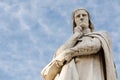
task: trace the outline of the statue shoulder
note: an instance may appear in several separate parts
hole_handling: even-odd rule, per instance
[[[97,31],[92,33],[100,34],[106,36],[110,36],[108,31]]]
[[[95,31],[97,32],[93,32],[93,34],[100,36],[105,39],[105,40],[109,42],[110,45],[111,43],[111,37],[109,33],[110,32],[104,31]]]

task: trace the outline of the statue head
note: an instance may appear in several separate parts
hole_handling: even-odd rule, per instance
[[[88,26],[92,33],[94,31],[94,27],[91,21],[90,15],[88,11],[85,9],[78,9],[74,11],[73,14],[72,18],[73,22],[73,32],[74,34],[74,29],[77,25],[76,16],[76,14],[83,13],[85,14],[86,18],[85,17],[86,23],[84,24],[88,25]],[[83,16],[84,18],[84,15]],[[79,25],[79,22],[78,23]]]

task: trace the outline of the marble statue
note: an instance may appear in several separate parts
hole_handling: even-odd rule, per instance
[[[111,40],[109,36],[108,32],[104,31],[100,31],[94,32],[94,27],[91,20],[90,15],[88,11],[84,9],[78,9],[73,12],[73,35],[57,50],[54,56],[52,61],[43,69],[41,73],[44,80],[118,80],[115,66],[113,57],[113,53],[111,44]]]

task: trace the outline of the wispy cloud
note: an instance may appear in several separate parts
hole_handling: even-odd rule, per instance
[[[119,0],[113,1],[107,1],[103,0],[99,1],[92,0],[86,1],[74,0],[66,0],[62,1],[62,0],[57,1],[51,0],[34,0],[36,1],[30,0],[14,0],[10,1],[6,0],[2,2],[0,2],[0,44],[0,70],[2,77],[3,75],[2,80],[8,80],[6,79],[13,80],[43,80],[40,76],[40,72],[45,65],[51,60],[53,55],[57,48],[65,42],[72,33],[72,11],[76,9],[76,8],[80,8],[82,7],[88,9],[92,17],[93,22],[95,25],[96,30],[107,30],[111,34],[113,45],[115,56],[116,66],[119,74],[118,75],[120,78],[120,69],[119,71],[120,65],[120,60],[118,56],[119,56],[120,48],[119,44],[120,44],[119,40],[120,26],[119,22],[120,20],[119,13],[120,15],[119,4]]]

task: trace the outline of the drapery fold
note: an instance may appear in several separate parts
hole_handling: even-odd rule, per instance
[[[66,64],[62,67],[60,67],[56,65],[56,61],[54,61],[54,60],[49,63],[43,70],[42,72],[42,76],[43,76],[45,80],[79,80],[79,76],[77,71],[76,66],[74,59],[73,59],[68,63]],[[111,42],[110,38],[107,32],[92,32],[94,33],[87,34],[84,36],[89,36],[98,38],[101,42],[103,50],[103,53],[102,53],[105,59],[104,60],[105,66],[104,64],[106,72],[107,73],[104,73],[106,78],[104,79],[109,80],[118,80],[115,66],[113,57],[113,53],[112,49]]]

